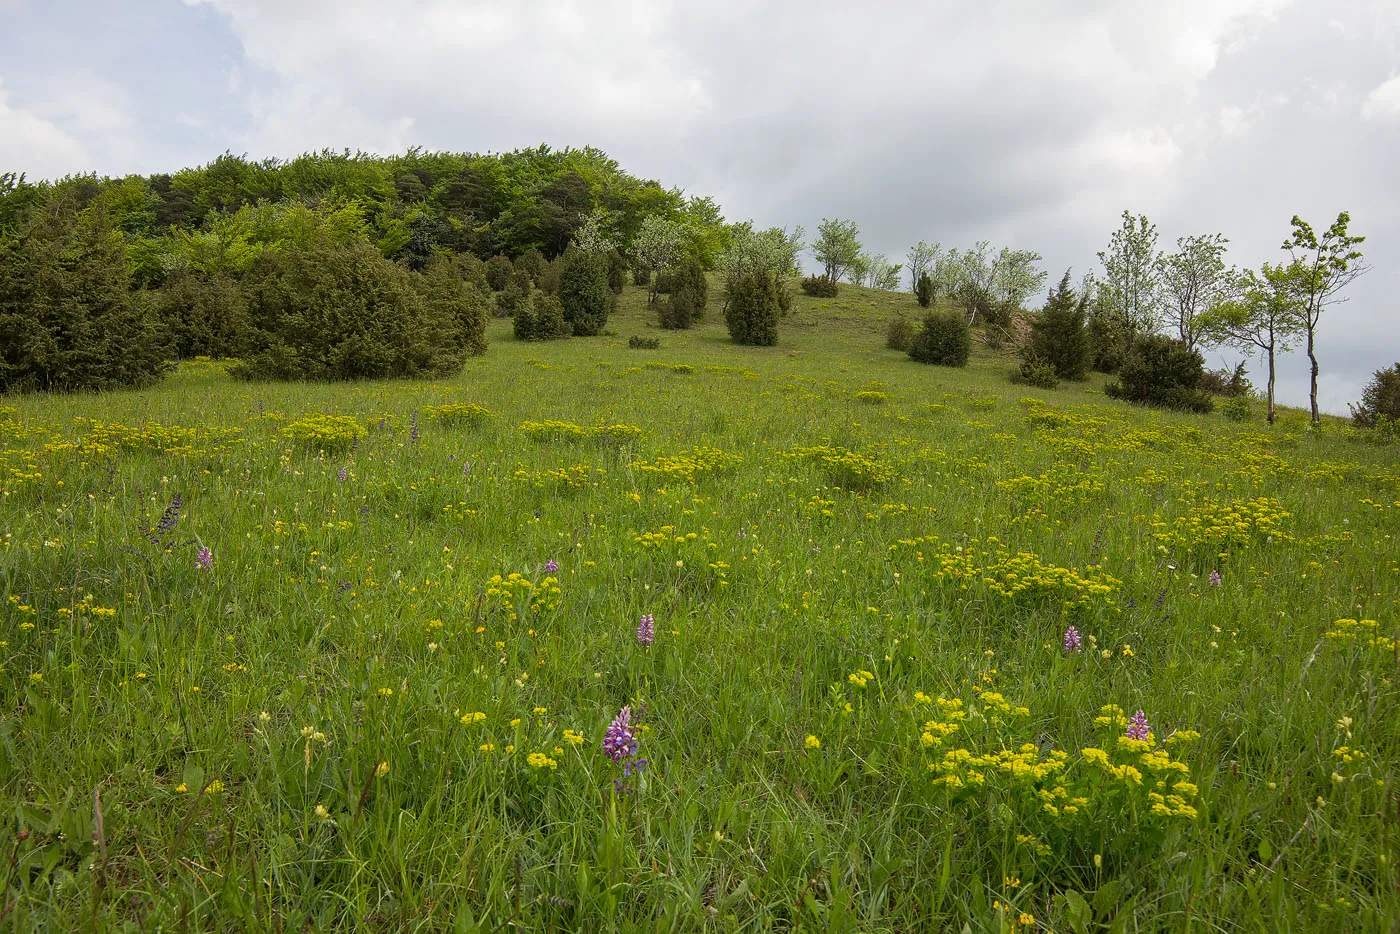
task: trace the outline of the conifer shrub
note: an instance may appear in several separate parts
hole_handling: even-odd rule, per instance
[[[1017,371],[1013,375],[1013,382],[1045,389],[1053,389],[1057,388],[1060,378],[1054,366],[1045,360],[1037,356],[1030,355],[1025,357]]]
[[[659,306],[660,325],[664,328],[675,330],[688,329],[696,322],[696,305],[692,292],[687,289],[679,289],[672,292]]]
[[[563,307],[559,297],[538,290],[531,302],[522,303],[515,313],[513,325],[516,338],[522,340],[550,340],[569,336],[570,330],[565,320]]]
[[[888,324],[886,334],[886,348],[907,353],[913,345],[917,333],[917,329],[913,322],[902,314],[897,314]]]
[[[1094,371],[1109,374],[1117,373],[1124,361],[1127,347],[1130,342],[1128,334],[1121,324],[1104,315],[1096,314],[1090,317],[1086,326],[1087,339],[1089,346],[1090,365]]]
[[[1204,363],[1200,352],[1189,349],[1179,340],[1156,334],[1140,337],[1134,341],[1119,370],[1118,380],[1105,386],[1106,395],[1133,403],[1197,412],[1210,412],[1213,407],[1212,398],[1202,387]]]
[[[538,287],[545,293],[557,295],[559,290],[559,285],[563,267],[563,257],[561,256],[546,263],[537,282]]]
[[[186,271],[170,276],[161,289],[152,296],[155,312],[170,338],[172,351],[177,358],[186,359],[198,356],[221,358],[236,356],[240,352],[247,337],[248,319],[246,302],[237,282],[222,274],[203,276]]]
[[[1028,372],[1036,370],[1037,366],[1029,366],[1033,361],[1043,367],[1048,366],[1056,379],[1081,380],[1087,378],[1091,355],[1087,322],[1088,295],[1077,295],[1070,283],[1070,274],[1067,270],[1058,287],[1051,289],[1045,305],[1032,322],[1029,337],[1022,349],[1023,364],[1021,374],[1032,385],[1040,385],[1027,378]]]
[[[674,289],[688,291],[694,308],[694,320],[702,320],[708,299],[708,282],[703,265],[698,258],[691,257],[680,264],[675,272]]]
[[[1252,397],[1245,395],[1237,395],[1225,398],[1221,405],[1222,414],[1229,420],[1233,422],[1244,422],[1249,420],[1253,415],[1254,406]]]
[[[530,299],[530,292],[528,284],[512,280],[506,287],[497,293],[494,298],[495,317],[512,317],[523,306],[528,306]]]
[[[438,258],[431,262],[422,273],[411,276],[411,282],[418,293],[428,319],[451,321],[454,326],[455,346],[466,356],[478,356],[485,353],[488,343],[486,329],[491,307],[491,296],[485,286],[475,281],[466,281],[461,278],[458,265],[445,258]]]
[[[838,287],[837,283],[823,275],[810,275],[801,280],[800,286],[805,295],[814,297],[833,298],[838,294]]]
[[[958,367],[966,366],[971,351],[971,329],[963,312],[951,309],[932,312],[927,315],[908,352],[911,358],[922,363]]]
[[[517,273],[522,272],[529,277],[533,285],[538,286],[547,264],[543,254],[537,249],[531,248],[517,258],[514,265]]]
[[[620,295],[623,291],[626,279],[627,267],[624,259],[619,251],[614,248],[607,253],[607,278],[609,290],[616,295]]]
[[[915,285],[915,296],[919,305],[924,308],[929,308],[932,303],[934,295],[934,284],[932,278],[926,273],[921,273]]]
[[[1253,393],[1253,387],[1247,376],[1246,364],[1242,361],[1232,368],[1223,368],[1204,371],[1201,387],[1212,395],[1230,398]]]
[[[651,338],[634,335],[629,338],[628,345],[629,349],[637,349],[650,350],[659,349],[661,345],[660,339],[655,338]]]
[[[612,301],[608,286],[607,254],[570,249],[565,255],[559,281],[558,296],[562,304],[564,317],[574,336],[593,336],[599,334],[606,325]]]
[[[459,369],[473,339],[462,331],[450,295],[424,302],[409,271],[385,259],[376,247],[359,238],[340,243],[322,231],[302,242],[288,242],[281,251],[262,255],[243,280],[250,318],[248,352],[230,372],[244,379],[336,380],[449,374]]]
[[[753,270],[734,275],[727,286],[727,299],[725,309],[725,321],[732,339],[739,344],[762,346],[776,345],[778,320],[781,313],[781,291],[772,273],[764,270]]]
[[[147,385],[170,372],[169,347],[154,308],[146,292],[133,290],[124,241],[101,197],[89,200],[81,209],[72,191],[59,190],[49,195],[48,202],[29,211],[14,234],[0,235],[0,391],[25,390],[88,391]]]
[[[497,254],[489,259],[486,263],[485,273],[489,287],[494,291],[498,292],[504,290],[512,281],[514,274],[514,267],[509,258],[502,254]]]
[[[1371,380],[1364,388],[1360,402],[1356,404],[1349,404],[1353,423],[1359,427],[1376,428],[1386,424],[1392,427],[1400,422],[1400,361],[1392,366],[1375,371]]]

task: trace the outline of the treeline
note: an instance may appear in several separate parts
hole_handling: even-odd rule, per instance
[[[0,389],[95,389],[146,384],[166,373],[173,359],[200,355],[240,358],[234,372],[248,378],[335,379],[448,373],[486,346],[485,321],[492,309],[519,307],[526,281],[558,295],[570,334],[598,333],[607,319],[607,290],[627,268],[617,245],[632,244],[649,219],[683,231],[684,257],[709,269],[730,242],[730,230],[713,201],[632,177],[598,149],[553,150],[543,147],[496,155],[411,151],[392,157],[330,152],[257,162],[227,153],[204,166],[169,174],[107,178],[89,175],[32,183],[16,174],[0,175]],[[513,285],[516,291],[497,301],[491,295]]]

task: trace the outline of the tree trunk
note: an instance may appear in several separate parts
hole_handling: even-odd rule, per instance
[[[1274,348],[1271,344],[1267,349],[1268,370],[1267,391],[1267,422],[1271,425],[1275,423],[1276,416],[1275,395],[1275,353]]]
[[[1318,405],[1318,376],[1319,370],[1314,347],[1314,327],[1310,324],[1307,328],[1307,352],[1310,362],[1310,395],[1311,417],[1312,424],[1316,425],[1320,423],[1320,415]]]

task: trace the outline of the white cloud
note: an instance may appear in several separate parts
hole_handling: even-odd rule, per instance
[[[16,109],[10,105],[6,89],[0,79],[0,170],[24,172],[33,177],[50,177],[90,170],[92,163],[90,155],[80,142],[51,121],[24,110]]]
[[[1361,114],[1365,119],[1375,121],[1390,121],[1400,119],[1400,75],[1395,75],[1379,85],[1368,94],[1361,107]]]

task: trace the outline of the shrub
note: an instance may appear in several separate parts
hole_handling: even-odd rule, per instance
[[[916,299],[919,305],[924,308],[930,308],[934,295],[934,286],[933,281],[927,273],[921,273],[915,285],[915,293]]]
[[[1088,294],[1077,296],[1070,284],[1070,275],[1067,270],[1058,287],[1051,289],[1045,305],[1032,323],[1029,337],[1023,349],[1022,377],[1032,385],[1042,385],[1027,378],[1028,369],[1036,369],[1031,362],[1050,369],[1051,375],[1059,379],[1082,380],[1087,377],[1091,354],[1086,322]]]
[[[664,328],[675,330],[688,329],[693,325],[696,318],[696,308],[694,299],[691,292],[687,289],[677,289],[659,306],[660,325]]]
[[[661,345],[660,339],[655,338],[649,338],[636,335],[629,338],[628,345],[629,349],[639,349],[652,350],[659,349]]]
[[[1104,315],[1097,314],[1090,317],[1086,327],[1091,368],[1095,371],[1110,374],[1118,372],[1125,358],[1125,350],[1129,342],[1128,336],[1121,324]]]
[[[476,426],[493,416],[492,412],[479,404],[471,403],[444,403],[446,404],[424,406],[423,411],[426,421],[446,426]]]
[[[1203,373],[1202,388],[1213,396],[1235,397],[1252,394],[1253,388],[1246,375],[1246,364],[1242,361],[1231,369],[1208,370]]]
[[[649,267],[638,266],[633,269],[633,284],[638,287],[650,287],[652,279],[652,271]]]
[[[838,293],[837,283],[823,275],[812,275],[802,278],[800,285],[802,290],[807,296],[828,298],[835,297]]]
[[[509,258],[501,254],[497,254],[487,261],[485,271],[488,284],[492,290],[498,292],[503,290],[511,283],[514,273],[514,268]]]
[[[548,263],[539,249],[531,248],[516,259],[514,264],[517,274],[522,272],[530,278],[532,283],[537,287]]]
[[[513,317],[521,307],[528,306],[530,294],[528,285],[517,281],[513,280],[502,290],[495,295],[495,317]]]
[[[247,338],[248,318],[246,301],[236,282],[223,274],[200,276],[187,272],[172,275],[154,296],[155,313],[171,337],[173,354],[183,359],[199,356],[218,358],[236,356]]]
[[[684,290],[689,292],[694,310],[694,320],[702,320],[708,299],[708,283],[703,266],[697,258],[691,257],[684,262],[675,270],[673,284],[673,295],[675,291]]]
[[[100,197],[80,210],[70,190],[50,194],[48,203],[31,210],[14,236],[0,235],[0,390],[95,390],[151,384],[170,371],[169,350],[148,294],[132,289],[125,244]]]
[[[1109,396],[1133,403],[1198,412],[1210,412],[1214,406],[1210,396],[1202,387],[1204,364],[1200,352],[1188,349],[1181,341],[1161,335],[1148,335],[1135,340],[1120,369],[1118,380],[1104,388]]]
[[[1390,367],[1375,371],[1371,380],[1363,390],[1359,404],[1349,404],[1353,421],[1359,427],[1376,428],[1388,420],[1400,420],[1400,361]]]
[[[1227,397],[1221,405],[1222,412],[1227,419],[1233,422],[1246,422],[1253,416],[1253,399],[1248,395],[1235,395]]]
[[[886,348],[907,353],[913,345],[917,331],[915,324],[902,314],[897,314],[888,324],[886,336]]]
[[[624,290],[627,269],[625,261],[618,249],[611,249],[607,255],[607,279],[609,290],[614,294],[621,294]]]
[[[461,298],[432,286],[433,297],[425,302],[414,286],[413,273],[391,262],[366,240],[334,241],[327,233],[319,233],[304,241],[287,243],[280,252],[263,254],[244,280],[251,322],[248,354],[230,372],[248,379],[331,380],[449,374],[459,369],[467,349],[477,341],[459,325],[453,305]]]
[[[557,257],[545,265],[536,284],[543,291],[549,294],[558,294],[559,284],[563,266],[563,257]]]
[[[727,287],[727,299],[725,309],[725,321],[732,339],[739,344],[769,346],[776,344],[778,319],[780,312],[780,290],[771,272],[760,270],[743,272],[733,277]]]
[[[559,281],[558,295],[563,308],[563,315],[575,336],[593,336],[599,334],[606,324],[612,300],[608,287],[607,256],[601,253],[570,250],[565,254]]]
[[[517,339],[524,340],[550,340],[569,336],[570,330],[565,320],[563,307],[559,297],[542,292],[536,292],[532,303],[522,302],[514,316],[514,332]]]
[[[967,365],[971,347],[971,330],[965,315],[959,311],[951,310],[935,311],[925,317],[922,328],[916,336],[908,352],[911,358],[922,363],[960,367]]]
[[[1049,389],[1057,388],[1060,378],[1053,365],[1036,356],[1027,356],[1019,368],[1013,375],[1013,381],[1038,388]]]
[[[431,261],[421,274],[414,274],[411,280],[424,307],[425,314],[432,320],[446,320],[452,322],[455,330],[455,347],[467,356],[478,356],[485,353],[488,343],[486,330],[491,304],[490,294],[482,284],[462,280],[458,265],[444,257]]]

